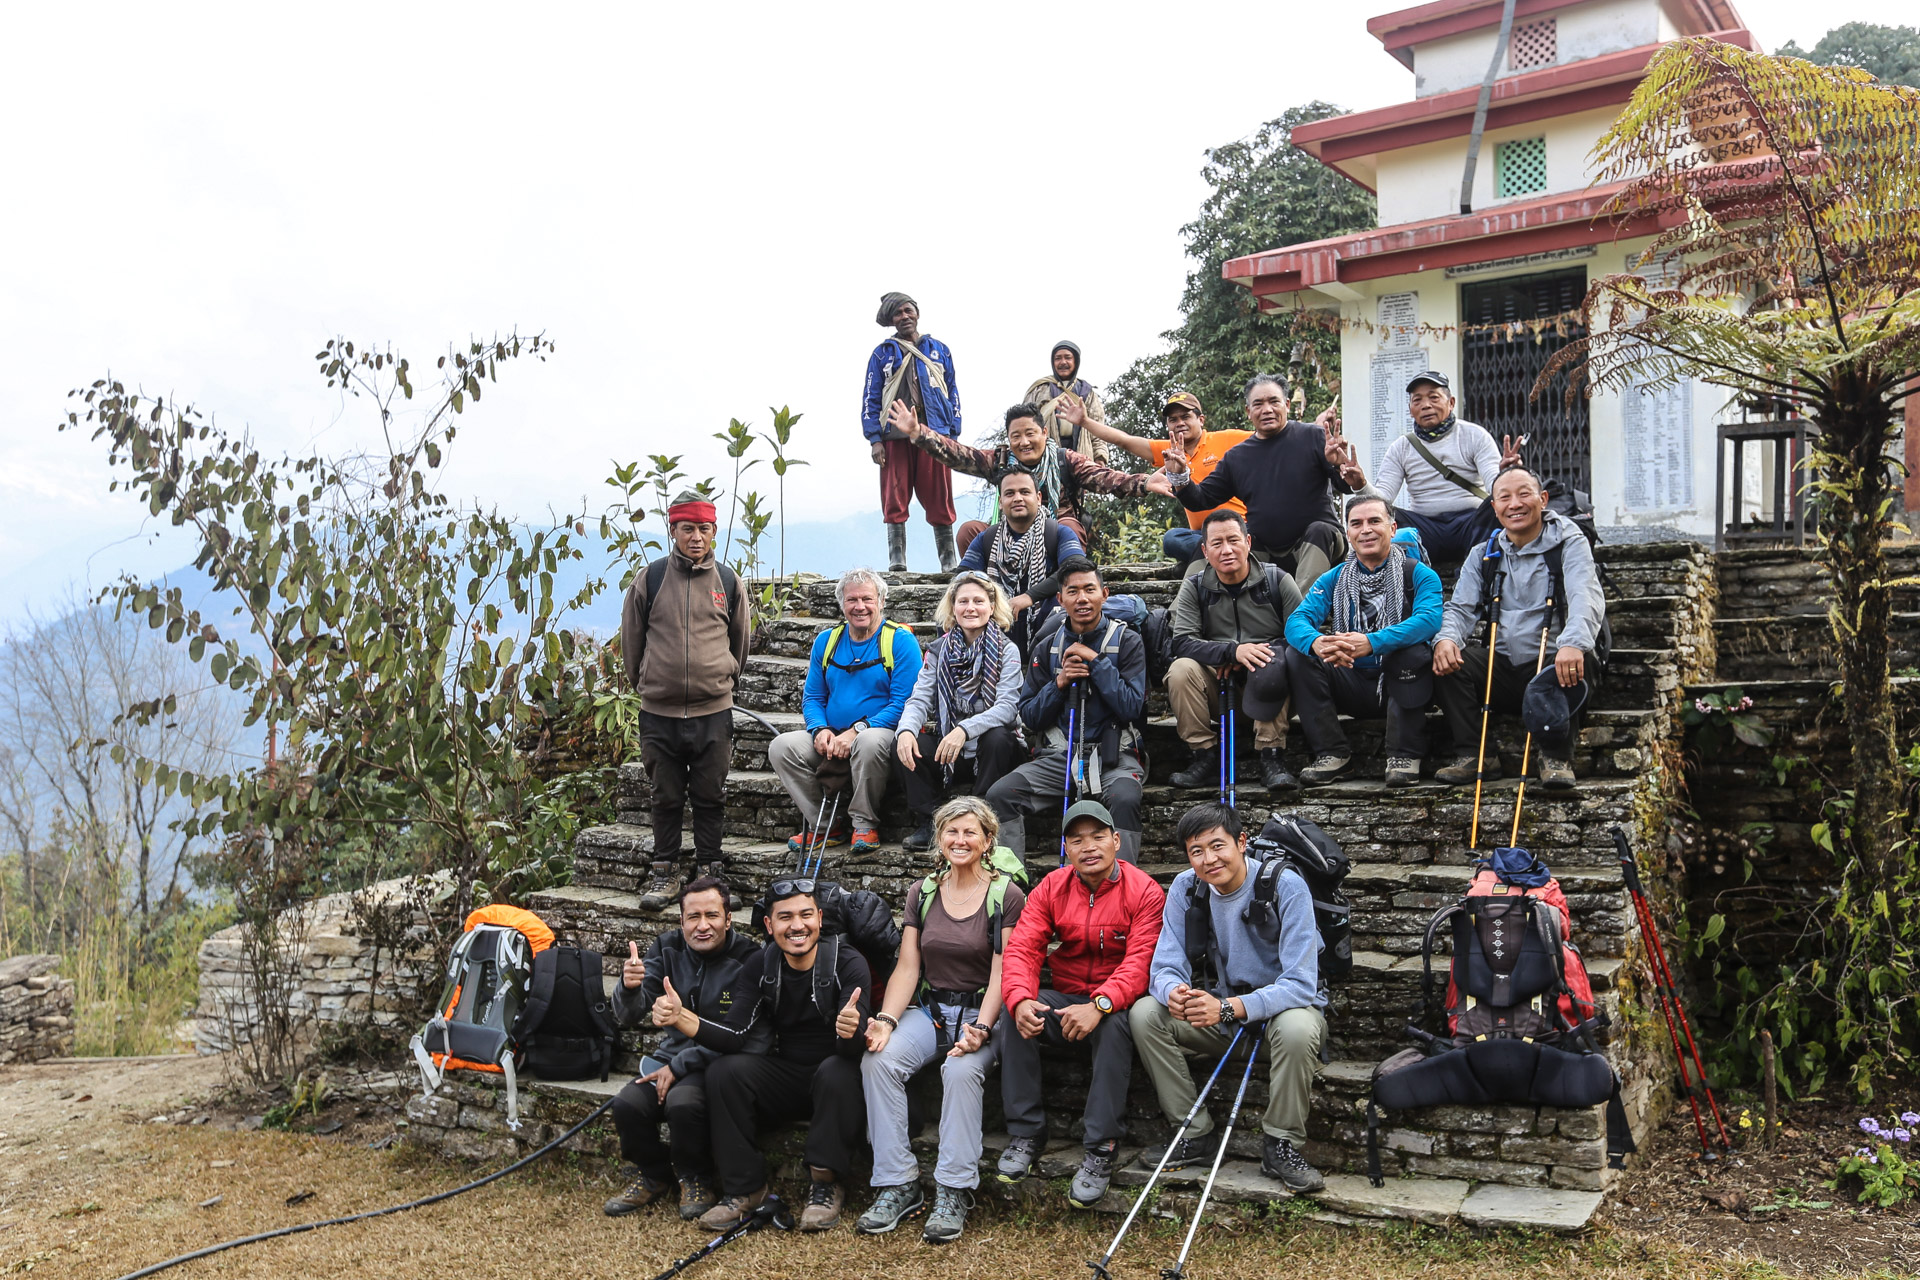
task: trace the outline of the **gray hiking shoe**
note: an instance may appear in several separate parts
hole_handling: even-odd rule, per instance
[[[1352,772],[1353,762],[1350,756],[1324,754],[1317,757],[1310,766],[1301,771],[1300,781],[1307,786],[1321,785],[1332,782]]]
[[[1210,1160],[1214,1153],[1218,1142],[1217,1135],[1209,1134],[1183,1137],[1172,1143],[1167,1151],[1164,1168],[1170,1170],[1187,1168]]]
[[[1566,759],[1556,759],[1543,754],[1541,758],[1541,784],[1544,789],[1555,791],[1570,791],[1576,788],[1576,780],[1571,761]]]
[[[652,912],[660,911],[675,903],[684,881],[676,862],[656,862],[652,864],[650,876],[642,890],[640,904],[642,910]]]
[[[1447,785],[1470,785],[1475,781],[1476,769],[1475,759],[1469,757],[1462,757],[1436,771],[1434,781]],[[1502,778],[1501,767],[1497,759],[1489,757],[1485,764],[1485,781],[1493,781]]]
[[[1010,1184],[1019,1182],[1030,1175],[1041,1151],[1042,1141],[1039,1136],[1012,1136],[997,1162],[997,1176],[1001,1182]]]
[[[641,1173],[636,1169],[629,1168],[630,1183],[621,1193],[605,1202],[603,1212],[608,1216],[623,1216],[633,1212],[664,1197],[674,1185],[669,1181],[653,1178]]]
[[[857,1221],[855,1229],[859,1234],[881,1234],[893,1231],[904,1219],[925,1207],[924,1194],[917,1182],[898,1186],[880,1188],[872,1205]]]
[[[1110,1184],[1117,1160],[1117,1140],[1112,1140],[1100,1147],[1087,1149],[1081,1166],[1072,1179],[1069,1191],[1069,1203],[1076,1208],[1091,1208],[1104,1196]]]
[[[924,1241],[931,1244],[943,1244],[958,1239],[963,1232],[968,1214],[973,1202],[972,1195],[968,1190],[938,1185],[933,1209],[928,1218],[923,1233]]]
[[[1261,1170],[1264,1175],[1282,1182],[1289,1190],[1299,1194],[1324,1190],[1325,1182],[1323,1176],[1309,1164],[1289,1140],[1266,1135],[1263,1139]]]
[[[1392,756],[1387,761],[1384,776],[1385,785],[1390,788],[1402,788],[1416,785],[1420,780],[1421,759],[1417,757],[1404,757]]]

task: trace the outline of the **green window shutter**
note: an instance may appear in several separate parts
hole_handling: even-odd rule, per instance
[[[1547,190],[1546,158],[1544,137],[1497,143],[1495,147],[1495,198],[1505,198]]]

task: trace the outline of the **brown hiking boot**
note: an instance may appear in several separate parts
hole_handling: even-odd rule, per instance
[[[684,880],[676,861],[652,863],[649,880],[643,887],[640,902],[641,909],[650,912],[657,912],[676,902]]]
[[[680,1195],[679,1214],[682,1220],[691,1221],[696,1220],[716,1206],[719,1195],[708,1179],[700,1175],[679,1178]]]
[[[625,1190],[615,1197],[606,1201],[602,1211],[608,1216],[622,1216],[633,1212],[662,1198],[671,1188],[671,1182],[653,1178],[641,1173],[636,1169],[628,1169],[632,1179]]]
[[[699,1226],[707,1231],[720,1232],[732,1228],[760,1207],[768,1195],[768,1188],[764,1186],[755,1192],[744,1195],[725,1195],[697,1220]]]
[[[1437,770],[1433,776],[1435,781],[1445,785],[1471,785],[1475,780],[1476,764],[1473,758],[1463,757]],[[1485,781],[1495,781],[1502,777],[1501,767],[1497,759],[1490,756],[1485,763]]]
[[[1552,791],[1570,791],[1576,788],[1576,780],[1573,768],[1570,760],[1553,758],[1544,754],[1541,757],[1541,784],[1544,789]]]
[[[807,1200],[799,1221],[799,1229],[808,1232],[829,1230],[838,1225],[844,1201],[844,1189],[830,1170],[813,1168]]]

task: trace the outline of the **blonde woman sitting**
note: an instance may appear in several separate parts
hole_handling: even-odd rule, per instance
[[[1026,896],[1009,875],[992,866],[999,822],[983,799],[961,796],[940,807],[933,820],[942,861],[938,870],[908,887],[899,959],[879,1008],[870,1021],[862,1066],[876,1200],[856,1226],[862,1234],[885,1233],[925,1206],[918,1163],[909,1146],[907,1083],[920,1069],[940,1057],[943,1089],[934,1206],[922,1234],[929,1243],[948,1243],[961,1235],[979,1178],[984,1081],[999,1055],[1007,1024],[1001,1006],[1001,942],[1019,918]]]
[[[921,824],[903,843],[908,850],[925,850],[933,843],[931,817],[958,777],[971,773],[974,794],[980,795],[1027,758],[1018,712],[1023,676],[1021,656],[1007,631],[1012,619],[1010,604],[1001,587],[984,573],[966,570],[955,577],[936,610],[936,622],[944,633],[931,642],[899,723],[896,744],[896,769],[909,806]]]

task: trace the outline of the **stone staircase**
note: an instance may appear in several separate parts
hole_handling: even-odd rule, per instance
[[[1382,1132],[1388,1185],[1375,1190],[1364,1179],[1364,1100],[1374,1063],[1408,1044],[1402,1032],[1420,992],[1420,938],[1431,912],[1456,898],[1469,877],[1472,793],[1429,784],[1394,792],[1382,787],[1381,725],[1351,725],[1360,778],[1284,797],[1283,806],[1326,827],[1355,861],[1348,887],[1355,909],[1356,973],[1335,992],[1330,1018],[1332,1060],[1316,1093],[1308,1155],[1331,1176],[1319,1210],[1329,1214],[1577,1230],[1597,1207],[1608,1179],[1599,1111],[1557,1114],[1546,1108],[1439,1108],[1399,1118]],[[1576,917],[1575,937],[1618,1032],[1609,1053],[1622,1075],[1635,1132],[1644,1133],[1665,1095],[1655,1064],[1662,1046],[1620,1009],[1633,995],[1637,936],[1608,829],[1656,811],[1674,785],[1668,771],[1682,688],[1708,677],[1728,632],[1714,621],[1714,558],[1695,544],[1603,546],[1615,650],[1577,743],[1578,793],[1554,798],[1530,787],[1517,838],[1547,861],[1566,886]],[[645,943],[676,923],[676,912],[642,913],[635,890],[651,859],[646,780],[637,763],[619,771],[616,822],[579,833],[571,884],[535,895],[529,903],[565,941],[598,948],[612,971],[630,939]],[[767,728],[739,713],[727,792],[726,843],[735,882],[754,893],[792,864],[784,842],[801,820],[766,763]],[[782,730],[796,727],[806,656],[815,634],[837,619],[831,582],[808,583],[789,614],[765,626],[739,687],[739,702]],[[1180,812],[1213,791],[1179,791],[1166,781],[1187,759],[1158,692],[1151,702],[1142,861],[1163,884],[1186,866],[1170,835]],[[912,822],[899,797],[890,793],[878,851],[851,860],[844,849],[828,852],[828,874],[896,900],[933,862],[899,847]],[[1056,1162],[1071,1160],[1085,1066],[1063,1057],[1047,1073]],[[1258,1126],[1238,1129],[1222,1176],[1225,1196],[1253,1202],[1285,1198],[1278,1186],[1258,1175]],[[898,575],[889,594],[887,615],[927,639],[944,581],[933,575]],[[1167,565],[1111,567],[1109,587],[1164,606],[1178,585]],[[1169,1135],[1140,1068],[1129,1099],[1131,1141],[1151,1146]],[[1518,786],[1508,781],[1490,786],[1482,807],[1483,845],[1506,844]],[[479,1101],[458,1108],[458,1119],[423,1113],[415,1124],[473,1140],[498,1122]],[[1055,867],[1056,825],[1041,817],[1028,824],[1035,875]],[[1497,724],[1491,743],[1512,779],[1524,745],[1516,725]],[[1254,829],[1273,808],[1258,785],[1240,786],[1240,806]],[[1117,1179],[1110,1206],[1123,1209],[1145,1170],[1131,1167]],[[1446,758],[1444,726],[1434,712],[1428,771]],[[1257,1071],[1241,1119],[1255,1118],[1265,1099]],[[1297,729],[1287,750],[1295,771],[1308,761]],[[594,1098],[606,1087],[593,1081],[577,1097]],[[573,1087],[534,1085],[561,1098]]]

